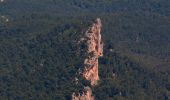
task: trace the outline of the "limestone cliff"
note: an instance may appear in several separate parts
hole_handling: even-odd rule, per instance
[[[84,37],[81,40],[86,44],[87,48],[87,58],[85,58],[84,63],[84,68],[81,74],[86,80],[90,81],[91,85],[92,86],[97,85],[97,81],[99,80],[98,69],[98,58],[103,55],[103,43],[101,37],[101,33],[100,35],[102,25],[101,22],[101,21],[98,17],[95,22],[92,25],[86,32]],[[77,96],[75,93],[73,93],[72,98],[72,100],[94,100],[94,97],[92,96],[92,92],[89,86],[87,90],[87,86],[82,93],[81,95],[79,92]]]

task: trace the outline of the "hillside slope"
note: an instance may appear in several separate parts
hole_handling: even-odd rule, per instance
[[[1,28],[0,57],[0,70],[1,98],[6,99],[13,99],[22,100],[27,98],[32,99],[45,100],[49,99],[64,100],[69,100],[72,93],[74,91],[80,90],[84,85],[89,84],[88,82],[82,82],[84,84],[74,85],[73,81],[75,76],[75,74],[82,64],[85,56],[83,46],[78,45],[77,42],[80,39],[81,35],[87,28],[90,24],[92,19],[90,17],[85,20],[74,18],[66,19],[68,18],[61,18],[55,22],[50,23],[59,23],[51,26],[49,25],[48,26],[50,30],[38,31],[40,30],[26,31],[32,26],[26,27],[24,23],[14,22]],[[127,56],[123,55],[120,52],[114,51],[114,46],[105,40],[105,44],[104,57],[100,59],[100,73],[101,81],[99,81],[99,85],[93,88],[94,93],[97,100],[102,100],[103,98],[112,99],[124,99],[129,100],[133,99],[140,100],[168,100],[169,96],[169,76],[168,72],[161,72],[153,70],[148,69],[149,66],[144,66],[132,59]],[[103,29],[102,35],[107,38]],[[21,27],[23,24],[25,27]]]
[[[139,0],[100,0],[100,3],[96,0],[17,0],[4,0],[6,1],[0,4],[0,83],[0,97],[4,100],[8,99],[21,100],[29,98],[29,99],[48,100],[70,100],[73,92],[83,89],[83,86],[89,84],[86,80],[82,84],[76,85],[72,82],[78,69],[83,66],[82,64],[86,55],[84,53],[84,46],[77,44],[79,39],[95,18],[100,17],[103,23],[102,34],[104,41],[104,56],[99,59],[99,71],[101,79],[98,86],[91,88],[95,95],[96,100],[104,100],[102,98],[120,100],[169,100],[170,96],[170,34],[170,5],[169,0],[143,0],[139,2]],[[9,19],[5,21],[4,17]]]

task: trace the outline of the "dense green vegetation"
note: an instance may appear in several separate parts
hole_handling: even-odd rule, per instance
[[[54,100],[70,100],[70,97],[73,91],[80,91],[83,85],[89,84],[88,82],[84,82],[77,85],[74,84],[74,78],[79,68],[83,67],[82,62],[85,55],[83,45],[78,44],[79,39],[95,18],[100,17],[103,23],[102,34],[105,43],[104,56],[99,60],[100,74],[101,79],[98,86],[92,88],[95,95],[96,100],[159,100],[170,100],[170,43],[170,5],[169,0],[143,0],[139,2],[138,0],[100,0],[100,2],[97,0],[21,0],[6,0],[6,2],[0,4],[0,16],[3,15],[9,18],[9,22],[2,22],[0,18],[0,98],[3,100]]]

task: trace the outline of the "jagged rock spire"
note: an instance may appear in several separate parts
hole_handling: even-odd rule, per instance
[[[82,40],[84,40],[84,41],[87,46],[87,57],[84,61],[84,69],[82,73],[83,77],[87,80],[90,81],[91,85],[92,86],[97,85],[98,79],[99,81],[98,68],[98,58],[103,55],[103,42],[101,38],[101,29],[102,25],[100,17],[99,19],[98,17],[89,29],[85,32],[85,35]],[[72,100],[94,100],[94,97],[92,96],[92,92],[90,88],[91,87],[85,87],[82,95],[81,96],[79,92],[78,94],[80,95],[75,95],[75,93],[73,93],[72,98]]]
[[[101,33],[100,35],[102,25],[101,22],[100,18],[97,18],[95,22],[86,32],[85,34],[85,38],[87,45],[87,49],[88,57],[85,59],[84,64],[84,70],[83,75],[85,78],[85,79],[90,81],[91,83],[91,85],[96,85],[98,80],[99,80],[98,71],[98,58],[103,55],[103,43],[101,39]]]

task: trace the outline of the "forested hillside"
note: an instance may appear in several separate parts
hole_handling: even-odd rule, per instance
[[[28,0],[3,0],[5,1],[1,9],[1,12],[10,14],[14,14],[19,15],[23,13],[25,14],[29,14],[31,12],[37,12],[54,13],[58,13],[71,16],[82,14],[96,13],[107,13],[124,12],[141,13],[145,12],[150,13],[158,13],[160,14],[169,16],[170,14],[170,1],[168,0],[124,0]]]
[[[80,67],[82,67],[83,59],[85,55],[83,51],[83,45],[78,44],[79,39],[95,18],[100,17],[103,23],[102,32],[102,37],[104,40],[104,56],[99,59],[99,72],[101,79],[98,86],[92,88],[95,95],[96,100],[159,100],[170,100],[170,43],[170,0],[143,0],[139,2],[138,0],[56,0],[4,0],[6,1],[0,4],[0,16],[5,16],[10,21],[6,21],[3,17],[0,17],[0,99],[5,100],[70,100],[73,91],[78,91],[83,85],[90,84],[87,82],[77,85],[73,84],[75,74]]]

